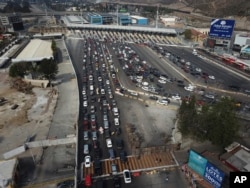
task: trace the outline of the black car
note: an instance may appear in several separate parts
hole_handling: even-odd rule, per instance
[[[124,145],[123,140],[121,139],[117,139],[116,143],[117,147],[117,149],[123,149]]]
[[[158,97],[156,96],[150,96],[149,98],[152,100],[158,100]]]
[[[119,177],[116,176],[113,178],[114,188],[120,188],[121,186],[121,182]]]
[[[121,162],[126,162],[127,160],[127,156],[125,151],[121,151],[120,154],[120,158]]]
[[[102,165],[100,160],[99,159],[95,159],[94,162],[94,170],[96,175],[101,175],[102,173]]]
[[[74,186],[74,180],[67,180],[62,182],[61,182],[57,184],[57,188],[73,188]]]
[[[121,128],[119,127],[117,127],[115,131],[116,135],[120,135],[121,133]]]

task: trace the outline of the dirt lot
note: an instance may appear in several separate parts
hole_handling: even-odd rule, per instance
[[[51,115],[56,104],[56,97],[50,94],[50,89],[33,88],[33,94],[26,94],[22,93],[10,88],[8,74],[6,73],[0,73],[0,98],[6,99],[6,102],[0,106],[0,115],[1,119],[0,124],[0,141],[1,145],[0,150],[0,160],[3,159],[3,154],[21,145],[26,141],[28,137],[33,137],[34,140],[39,139],[46,139],[48,132],[52,116]],[[34,149],[34,154],[38,159],[40,155],[41,157],[42,150],[40,149]],[[16,109],[12,109],[13,105],[18,105]],[[30,155],[30,153],[27,154]]]

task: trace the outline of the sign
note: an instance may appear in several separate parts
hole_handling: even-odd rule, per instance
[[[208,161],[205,169],[204,178],[204,179],[210,183],[214,188],[220,188],[224,178],[225,173],[210,163]]]
[[[234,28],[235,22],[235,20],[231,20],[217,19],[212,19],[212,21],[210,25],[210,29],[209,36],[211,37],[220,38],[231,39]]]
[[[188,166],[192,169],[197,173],[203,177],[207,163],[207,159],[206,159],[195,152],[191,150],[190,149],[189,155]]]

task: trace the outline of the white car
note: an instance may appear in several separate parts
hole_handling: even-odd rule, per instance
[[[116,107],[114,107],[113,110],[114,116],[119,116],[118,108]]]
[[[160,99],[156,101],[158,102],[156,103],[163,105],[168,105],[168,101]]]
[[[214,80],[216,78],[212,75],[207,76],[210,77],[208,78]]]
[[[162,84],[166,84],[166,80],[159,79],[158,82]]]
[[[102,81],[102,77],[99,76],[98,79],[99,83],[100,82]]]
[[[114,122],[116,126],[119,126],[119,118],[114,118]]]
[[[101,89],[101,94],[104,95],[105,95],[105,90],[103,89]]]
[[[180,95],[173,95],[171,98],[174,100],[180,100],[181,99]]]
[[[83,101],[83,107],[87,107],[88,106],[88,102],[87,101]]]
[[[84,165],[85,163],[85,168],[89,168],[91,165],[91,158],[88,154],[88,156],[85,156],[85,160]]]
[[[107,138],[106,140],[106,144],[108,148],[112,148],[112,142],[110,138]]]
[[[194,69],[198,72],[202,72],[202,70],[203,69],[199,68]]]
[[[86,89],[83,89],[82,92],[83,95],[86,95]]]
[[[108,80],[106,80],[106,84],[109,85],[110,83],[110,81]]]
[[[123,171],[124,181],[126,183],[131,183],[131,178],[130,171],[126,169]]]
[[[136,92],[130,92],[131,95],[138,96],[138,93]]]

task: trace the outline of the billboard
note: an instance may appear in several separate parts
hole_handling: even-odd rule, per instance
[[[212,19],[210,26],[210,29],[209,36],[212,37],[218,38],[231,39],[234,28],[235,22],[235,20],[216,19]]]
[[[205,169],[204,178],[204,179],[210,183],[214,188],[220,188],[224,178],[225,173],[210,163],[208,161]]]
[[[206,159],[200,155],[195,152],[191,150],[190,149],[189,155],[188,166],[192,169],[197,173],[203,177],[207,163],[207,159]]]

